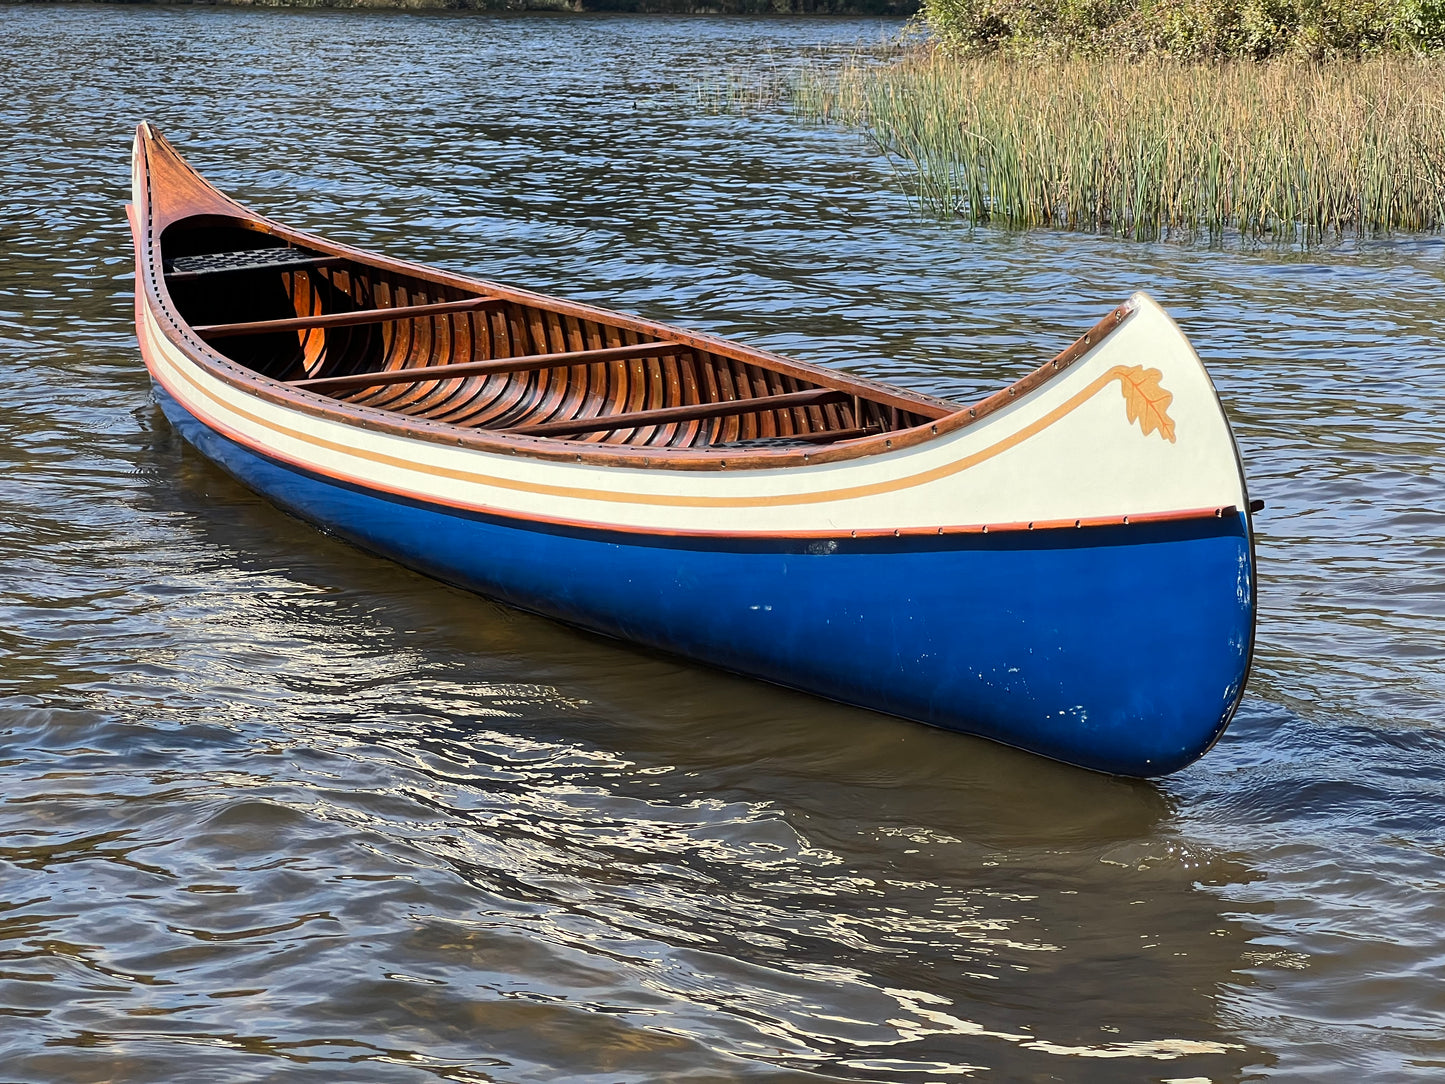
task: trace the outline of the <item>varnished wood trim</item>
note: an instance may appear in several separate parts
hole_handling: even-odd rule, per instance
[[[843,530],[830,529],[797,531],[718,531],[632,526],[524,513],[481,506],[437,496],[423,496],[396,485],[372,480],[367,481],[362,488],[406,499],[467,512],[491,515],[521,524],[535,524],[627,536],[655,538],[710,538],[722,541],[830,541],[888,539],[913,539],[1051,531],[1062,531],[1227,518],[1240,513],[1233,505],[1068,520],[948,525],[896,529],[878,528]],[[356,480],[341,472],[278,453],[275,449],[258,445],[236,430],[214,418],[199,415],[199,420],[214,431],[257,454],[307,472],[350,485],[357,485]],[[195,414],[194,408],[177,399],[185,408]],[[142,340],[143,353],[148,345]]]
[[[763,495],[717,495],[620,492],[616,489],[555,485],[421,463],[379,451],[333,441],[264,419],[233,403],[226,404],[181,367],[175,371],[205,397],[259,426],[308,444],[352,457],[437,478],[445,478],[504,489],[578,500],[666,507],[719,508],[747,508],[797,506],[853,500],[925,485],[971,468],[993,458],[1036,435],[1087,401],[1127,370],[1118,365],[1096,379],[1054,410],[993,444],[940,465],[914,474],[836,488]],[[827,462],[828,447],[799,454],[803,462]],[[723,453],[746,459],[749,450],[735,449]],[[579,451],[587,446],[569,441],[565,446]],[[725,458],[718,463],[725,468],[728,462]]]
[[[1240,514],[1238,506],[1230,505],[1085,518],[899,528],[823,529],[796,531],[725,531],[633,526],[505,510],[432,495],[423,495],[403,487],[370,479],[361,488],[431,505],[494,516],[521,524],[535,524],[619,535],[656,538],[716,539],[720,541],[805,541],[903,539],[1079,530],[1228,518]],[[210,429],[261,456],[348,485],[359,485],[354,476],[280,453],[254,441],[232,427],[197,410],[177,394],[154,367],[151,373],[176,401]],[[149,353],[158,348],[148,342],[143,327],[138,326],[142,351],[150,365]],[[207,396],[191,375],[177,370],[177,375]]]

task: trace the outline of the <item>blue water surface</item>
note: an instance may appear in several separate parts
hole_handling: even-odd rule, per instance
[[[899,30],[879,21],[29,6],[0,8],[0,351],[0,1076],[7,1080],[722,1081],[1431,1079],[1444,1069],[1445,513],[1445,247],[1439,238],[1348,240],[1312,250],[977,231],[921,218],[857,134],[802,125],[781,109],[734,116],[704,109],[696,87],[735,65],[817,62]],[[1165,303],[1209,364],[1240,439],[1259,516],[1261,618],[1255,672],[1234,726],[1200,764],[1155,784],[1125,782],[707,670],[519,614],[415,575],[303,526],[242,488],[181,442],[157,410],[133,340],[126,222],[130,132],[148,118],[221,187],[279,219],[358,245],[684,324],[949,397],[979,396],[1030,369],[1139,287]],[[1140,623],[1187,620],[1166,597],[1140,594]]]

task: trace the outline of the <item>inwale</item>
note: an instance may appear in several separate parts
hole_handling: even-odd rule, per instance
[[[145,123],[134,140],[132,226],[136,248],[136,331],[163,410],[190,442],[245,483],[295,513],[404,564],[527,610],[845,702],[987,737],[1093,769],[1145,777],[1176,770],[1203,754],[1227,725],[1245,685],[1253,643],[1255,592],[1248,499],[1235,445],[1210,379],[1187,341],[1155,302],[1137,293],[1051,362],[980,403],[961,406],[689,331],[362,252],[285,227],[242,207],[207,184]]]

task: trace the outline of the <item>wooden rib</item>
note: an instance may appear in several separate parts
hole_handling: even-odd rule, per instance
[[[434,385],[435,393],[425,398],[419,408],[410,411],[413,415],[434,419],[447,414],[467,415],[484,408],[485,403],[496,396],[498,389],[487,390],[488,378],[483,374],[456,381],[439,381]],[[453,364],[488,360],[493,357],[492,337],[490,323],[492,317],[502,318],[503,314],[482,312],[463,315],[460,320],[463,329],[461,336],[466,346],[450,359]]]
[[[654,409],[681,406],[680,402],[670,395],[672,383],[669,377],[668,356],[663,356],[648,368],[648,398],[649,408]],[[668,424],[661,424],[639,433],[634,443],[648,445],[665,445],[665,437],[671,430]]]
[[[455,364],[462,360],[470,361],[477,357],[473,334],[472,313],[460,314],[460,318],[448,317],[441,322],[447,327],[449,342],[448,362]]]
[[[648,411],[666,408],[669,404],[657,393],[660,386],[659,368],[657,364],[648,365],[641,362],[635,362],[633,377],[641,390],[640,404],[637,410]],[[658,429],[655,424],[648,423],[629,431],[624,443],[640,446],[650,444]]]
[[[381,326],[394,328],[390,348],[383,358],[383,364],[389,369],[406,369],[416,358],[421,365],[436,360],[431,356],[429,336],[425,341],[427,345],[423,349],[423,330],[430,325],[430,320],[417,319],[400,322],[389,322]],[[397,280],[389,283],[385,305],[377,307],[413,308],[434,303],[425,294],[425,284]],[[398,389],[370,390],[359,400],[374,408],[396,410],[409,400],[410,386]]]
[[[574,384],[574,371],[570,368],[550,374],[549,386],[533,405],[527,415],[530,422],[542,422],[569,415],[562,413],[562,405],[569,389]],[[573,342],[563,319],[553,312],[546,312],[545,323],[548,336],[544,348],[553,352],[578,353],[586,348],[579,339]]]
[[[794,436],[797,432],[792,411],[785,409],[776,412],[775,421],[778,436]],[[771,395],[784,394],[794,389],[787,388],[781,375],[777,371],[767,370],[764,375],[765,381]]]
[[[449,379],[472,375],[521,372],[529,370],[555,368],[606,360],[651,357],[664,353],[674,353],[684,348],[673,342],[662,342],[595,350],[573,351],[549,354],[529,354],[481,361],[425,366],[305,379],[288,382],[289,386],[310,389],[326,386],[334,388],[356,387],[437,379]]]
[[[603,393],[603,400],[597,411],[593,412],[596,416],[611,416],[642,408],[642,402],[632,400],[634,386],[633,373],[634,363],[622,357],[608,364],[608,381]],[[624,443],[629,431],[602,430],[592,437],[584,438],[600,443]],[[623,328],[618,332],[617,342],[622,345],[637,344],[642,338],[636,330]]]
[[[620,402],[627,369],[625,361],[615,359],[602,364],[599,382],[595,386],[595,398],[589,401],[584,411],[578,417],[590,417],[615,413]],[[635,342],[637,337],[614,325],[603,326],[603,337],[607,347],[613,348]],[[608,434],[604,431],[600,436],[586,438],[597,442],[607,441]]]
[[[497,297],[479,297],[456,301],[365,310],[283,319],[224,324],[195,326],[192,330],[205,338],[218,338],[242,335],[261,334],[316,328],[340,327],[414,319],[505,304],[505,300]]]
[[[535,373],[529,369],[511,371],[522,374],[519,378],[497,381],[484,377],[481,388],[473,403],[455,412],[437,416],[437,420],[474,428],[494,427],[511,414],[535,382]],[[515,362],[519,358],[536,356],[536,352],[529,346],[527,326],[528,308],[513,302],[502,311],[505,353],[499,353],[495,360],[499,362]]]
[[[612,417],[639,412],[648,408],[646,404],[646,374],[641,360],[628,359],[619,365],[621,399],[616,408],[608,411]],[[610,442],[631,444],[636,435],[635,430],[608,429],[608,435],[604,439]],[[629,332],[629,337],[635,342],[639,333]]]
[[[321,334],[321,339],[329,341],[314,367],[309,367],[306,375],[310,377],[327,368],[350,367],[360,363],[374,343],[384,353],[386,343],[375,327],[367,326],[347,335],[344,343],[338,343],[339,336]],[[306,274],[318,292],[321,284],[329,285],[336,295],[344,298],[357,309],[371,308],[372,278],[370,271],[362,265],[353,269],[349,267],[334,268],[327,273]]]
[[[753,383],[755,397],[772,397],[776,391],[769,383],[769,377],[775,377],[776,373],[751,364],[748,369],[748,374]],[[787,435],[776,414],[770,411],[756,415],[759,428],[758,437],[775,437]]]
[[[467,317],[471,330],[472,351],[471,360],[485,360],[493,358],[496,354],[491,325],[491,318],[498,313],[481,312]]]
[[[606,411],[610,370],[619,362],[599,361],[581,365],[573,371],[575,378],[566,402],[550,419],[538,417],[535,421],[572,419],[596,416]],[[573,349],[601,350],[622,345],[624,341],[616,329],[598,322],[568,315],[563,319],[569,335],[569,346]]]
[[[723,359],[732,371],[734,389],[739,399],[749,399],[768,394],[765,391],[759,392],[753,385],[750,368],[746,362],[739,359]],[[742,440],[755,439],[764,435],[761,428],[758,415],[752,414],[744,414],[737,417],[738,430],[733,440]]]
[[[748,397],[740,394],[734,383],[731,359],[719,354],[712,354],[710,369],[716,374],[721,392],[720,401],[730,401]],[[721,416],[710,443],[724,443],[734,441],[741,437],[741,417],[736,414]]]
[[[497,397],[500,391],[485,374],[475,374],[460,380],[440,379],[433,385],[434,392],[424,399],[424,408],[420,413],[429,418],[435,419],[445,416],[466,417],[485,409],[486,405]],[[449,359],[452,365],[490,360],[493,356],[490,340],[490,332],[485,330],[488,322],[485,316],[465,316],[464,320],[470,332],[468,352],[455,354]]]
[[[742,386],[748,389],[750,398],[765,398],[772,394],[757,366],[742,361],[740,362]],[[745,423],[745,429],[749,430],[749,436],[755,439],[777,436],[776,425],[772,413],[765,412],[751,415]]]
[[[412,416],[430,416],[451,406],[455,407],[466,401],[474,390],[470,381],[419,382],[401,402],[406,405],[399,407]],[[430,350],[417,359],[421,364],[449,365],[473,360],[465,331],[459,333],[456,313],[432,320]],[[461,327],[469,327],[471,313],[462,313],[460,323]]]
[[[697,400],[706,402],[721,401],[728,397],[722,394],[719,383],[716,363],[710,354],[699,352],[693,352],[697,363],[698,389]],[[709,419],[700,421],[696,432],[693,437],[691,447],[706,447],[715,441],[724,423],[724,419]]]
[[[446,365],[455,363],[452,340],[451,315],[417,321],[417,349],[403,367],[422,365]],[[462,389],[460,383],[448,382],[447,385],[436,384],[429,386],[423,383],[406,390],[392,409],[398,409],[410,414],[418,412],[428,404],[449,399]]]
[[[548,366],[530,369],[524,380],[511,382],[519,386],[519,394],[513,398],[505,412],[495,416],[490,423],[491,427],[504,428],[547,420],[544,408],[554,397],[559,379],[565,381],[567,371]],[[561,335],[556,314],[545,308],[533,306],[523,309],[523,321],[527,338],[527,353],[540,356],[562,353],[571,353],[565,340]]]
[[[450,420],[472,427],[498,428],[547,420],[557,400],[571,378],[572,369],[565,364],[561,367],[529,367],[521,377],[506,381],[501,394],[486,392],[487,402],[483,409],[470,411],[465,418]],[[554,314],[539,306],[516,306],[508,311],[512,313],[513,346],[519,358],[541,357],[559,353],[571,353],[570,344],[558,335],[549,335],[548,322],[557,320]]]
[[[730,414],[754,413],[832,401],[847,394],[833,389],[815,389],[808,391],[788,394],[763,396],[749,399],[642,410],[589,419],[576,419],[510,428],[502,431],[513,435],[548,436],[565,433],[587,432],[605,429],[638,428]]]
[[[807,436],[819,432],[821,427],[815,424],[815,416],[821,416],[820,408],[813,408],[795,408],[793,412],[795,431],[799,436]],[[801,390],[799,383],[796,378],[788,377],[785,381],[785,386],[790,390]]]
[[[697,371],[699,360],[694,352],[687,352],[676,359],[681,381],[681,388],[679,402],[685,405],[701,403],[703,398],[699,391],[699,381]],[[674,428],[669,444],[673,447],[689,447],[693,445],[702,426],[700,419],[689,422],[681,423]]]
[[[439,354],[435,328],[437,316],[380,325],[392,329],[391,347],[383,356],[382,363],[387,371],[401,371],[420,365],[445,364],[450,358]],[[400,384],[366,388],[351,400],[371,407],[416,416],[419,406],[437,389],[435,384],[404,382]],[[443,299],[432,295],[433,284],[398,278],[389,283],[389,305],[413,307],[445,303]]]
[[[593,416],[600,412],[606,400],[610,363],[604,362],[594,362],[587,368],[588,376],[584,394],[573,417]],[[598,350],[621,344],[621,338],[615,328],[610,328],[594,321],[589,321],[584,325],[587,331],[586,344],[590,350]]]
[[[340,293],[349,296],[355,301],[359,292],[358,287],[359,277],[354,277],[348,267],[336,267],[331,269],[329,275],[319,275],[318,277]]]
[[[485,374],[478,374],[474,380],[464,380],[462,384],[472,386],[475,390],[463,400],[445,410],[432,412],[429,416],[436,420],[458,425],[473,426],[479,418],[495,416],[497,403],[504,400],[512,382],[498,382],[489,380]],[[486,311],[480,316],[487,329],[486,339],[487,353],[476,361],[504,360],[512,357],[515,351],[510,331],[512,316],[510,308],[502,310]]]
[[[688,405],[682,394],[682,383],[679,371],[679,359],[677,354],[663,356],[659,359],[657,381],[660,385],[660,393],[659,406],[677,406]],[[678,422],[657,427],[645,442],[654,446],[662,447],[670,444],[678,429]]]
[[[555,418],[576,418],[581,414],[592,392],[595,372],[602,367],[599,363],[579,364],[569,371],[565,394],[550,417],[538,418],[538,422]],[[594,323],[582,321],[570,316],[566,318],[569,335],[567,344],[570,350],[593,350],[603,348],[603,341]]]
[[[292,277],[295,288],[293,295],[293,306],[298,317],[308,317],[320,314],[324,307],[324,302],[329,284],[319,275],[314,276],[308,273],[298,273]],[[309,376],[321,371],[331,359],[332,346],[325,331],[313,329],[304,329],[297,334],[302,344],[304,357],[303,376]],[[294,304],[297,297],[304,299],[302,304]],[[349,348],[352,341],[348,338],[344,345]]]
[[[520,380],[494,381],[486,373],[460,377],[458,381],[447,380],[453,386],[469,389],[464,395],[428,411],[426,416],[433,420],[449,424],[473,427],[488,419],[495,419],[511,408],[522,394],[528,382],[525,376]]]
[[[589,348],[584,339],[581,323],[576,316],[570,314],[559,318],[565,335],[564,349],[574,352],[584,350]]]
[[[423,398],[419,409],[412,412],[429,417],[448,410],[466,409],[476,400],[486,381],[486,377],[473,377],[458,381],[438,382],[433,393]],[[479,348],[476,332],[476,317],[472,314],[465,314],[458,318],[447,318],[451,325],[452,351],[446,359],[451,365],[485,359],[488,355]]]

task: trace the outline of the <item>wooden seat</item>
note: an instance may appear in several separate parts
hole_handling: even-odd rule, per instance
[[[262,271],[292,271],[338,265],[347,262],[341,257],[320,255],[293,247],[285,246],[179,257],[167,263],[165,275],[168,283],[179,283],[224,274],[237,274]]]

